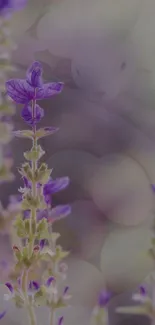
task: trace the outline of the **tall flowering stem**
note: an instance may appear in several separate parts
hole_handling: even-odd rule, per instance
[[[14,225],[17,232],[17,236],[21,239],[23,244],[19,246],[14,245],[13,248],[15,258],[14,277],[12,283],[6,283],[9,293],[6,298],[14,300],[17,307],[26,307],[29,317],[30,325],[36,325],[36,317],[34,311],[34,307],[45,306],[49,307],[49,325],[63,325],[63,317],[56,321],[55,313],[57,309],[67,306],[70,296],[68,293],[70,287],[63,287],[63,281],[66,277],[67,265],[61,261],[68,255],[56,242],[59,237],[59,233],[54,233],[52,227],[53,223],[67,216],[70,212],[70,205],[61,205],[53,207],[51,196],[55,193],[66,188],[69,183],[68,177],[64,177],[53,180],[51,176],[52,170],[48,169],[47,164],[39,162],[45,152],[38,143],[39,139],[54,133],[59,129],[52,127],[37,128],[37,123],[44,117],[44,111],[37,103],[37,101],[60,93],[63,88],[63,83],[59,82],[44,84],[42,77],[42,65],[38,62],[34,62],[27,71],[25,79],[13,79],[6,82],[6,87],[8,95],[17,103],[24,104],[21,115],[24,120],[31,128],[27,130],[20,131],[15,131],[14,135],[18,137],[31,139],[32,143],[32,148],[23,154],[27,161],[22,166],[19,171],[22,177],[25,187],[18,189],[22,195],[22,212],[16,219]]]

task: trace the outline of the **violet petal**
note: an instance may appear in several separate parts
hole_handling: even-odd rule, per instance
[[[26,188],[30,188],[31,190],[31,184],[29,180],[28,182],[28,180],[25,176],[23,177],[24,185]]]
[[[37,221],[41,221],[43,218],[47,219],[48,217],[48,210],[46,209],[44,210],[39,210],[37,213]]]
[[[11,293],[13,293],[13,287],[11,283],[8,282],[6,283],[5,284]]]
[[[30,281],[29,286],[29,290],[35,290],[35,291],[39,290],[40,286],[38,282],[34,281]]]
[[[48,83],[43,85],[43,87],[37,90],[36,99],[39,100],[45,98],[43,99],[49,98],[54,95],[57,94],[61,93],[64,84],[61,82],[54,82],[52,83]]]
[[[98,299],[98,304],[100,308],[104,308],[107,304],[109,301],[111,297],[111,294],[109,292],[103,291],[102,291],[99,296]]]
[[[45,195],[49,195],[60,191],[64,189],[68,186],[69,182],[69,178],[67,177],[61,177],[63,178],[59,178],[55,180],[50,179],[44,186],[43,190],[43,194]]]
[[[58,321],[58,325],[63,325],[64,321],[64,317],[63,316],[59,318]]]
[[[70,205],[61,205],[57,206],[53,208],[51,209],[53,210],[50,210],[48,218],[48,222],[53,222],[61,219],[66,217],[71,213],[71,209]]]
[[[145,296],[147,294],[146,289],[144,286],[140,286],[139,288],[140,292],[141,295]]]
[[[41,251],[44,247],[46,242],[46,239],[41,239],[39,243],[39,244]]]
[[[38,105],[36,105],[35,110],[35,117],[33,117],[32,106],[28,105],[25,105],[21,112],[21,116],[27,124],[31,125],[35,125],[36,123],[40,122],[40,121],[44,115],[44,110]]]
[[[0,320],[6,315],[6,311],[2,311],[4,312],[0,313]]]
[[[153,184],[151,184],[151,187],[154,193],[155,193],[155,185]]]
[[[31,65],[27,71],[26,76],[26,80],[30,86],[34,87],[35,88],[41,88],[43,86],[42,75],[42,67],[41,63],[40,63],[36,61],[37,62],[35,62]]]
[[[63,295],[66,295],[67,294],[69,290],[69,286],[66,286],[64,289]]]
[[[55,281],[55,278],[51,276],[52,277],[49,277],[46,283],[46,285],[48,288],[51,284],[51,283]]]
[[[34,88],[29,85],[26,81],[27,80],[21,79],[12,79],[8,81],[7,80],[6,85],[7,93],[12,99],[13,100],[17,103],[23,104],[27,103],[33,99],[34,99],[35,95],[34,90]]]

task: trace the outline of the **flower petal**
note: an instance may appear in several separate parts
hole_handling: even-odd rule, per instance
[[[103,290],[99,295],[98,299],[98,303],[99,307],[103,308],[104,307],[106,306],[109,301],[111,297],[111,294],[108,292]]]
[[[25,105],[23,109],[22,108],[21,116],[27,124],[31,125],[35,125],[36,123],[40,122],[41,118],[44,116],[44,112],[43,108],[42,108],[38,105],[36,105],[35,110],[35,117],[33,117],[32,106],[28,105]]]
[[[0,313],[0,320],[5,316],[6,312],[7,311],[2,311],[4,312]]]
[[[69,286],[67,286],[64,288],[63,295],[66,295],[67,294],[69,290]]]
[[[13,287],[11,283],[8,282],[6,283],[5,284],[11,293],[13,293]]]
[[[64,317],[63,316],[59,318],[58,321],[58,325],[63,325],[64,323]]]
[[[31,291],[35,290],[35,291],[39,290],[40,286],[38,282],[34,281],[30,281],[29,286],[29,290],[33,290]]]
[[[30,86],[34,87],[35,88],[41,88],[43,86],[42,75],[42,67],[41,63],[40,63],[36,61],[36,62],[33,63],[27,71],[26,76],[26,80]]]
[[[66,217],[67,216],[71,213],[71,209],[70,205],[60,205],[56,207],[51,210],[50,210],[48,218],[48,222],[51,223],[55,221],[59,220]]]
[[[18,103],[22,104],[27,103],[34,98],[35,93],[34,92],[34,88],[29,85],[26,81],[27,80],[21,79],[12,79],[8,81],[7,80],[6,85],[7,93],[12,99],[13,100],[17,103]]]
[[[51,276],[52,277],[49,277],[46,283],[46,285],[48,288],[51,284],[51,283],[55,281],[55,278]]]
[[[49,98],[54,95],[57,94],[61,93],[64,84],[61,82],[55,82],[51,83],[48,83],[43,85],[43,87],[37,90],[36,99],[39,100],[45,98]]]
[[[43,194],[45,195],[49,195],[60,191],[64,189],[68,186],[69,182],[69,178],[67,177],[61,177],[63,178],[59,178],[55,180],[50,179],[44,186],[43,190]]]
[[[46,242],[46,239],[41,239],[39,244],[41,251],[44,247]]]

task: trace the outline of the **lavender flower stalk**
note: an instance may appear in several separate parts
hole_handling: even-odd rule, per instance
[[[13,79],[6,82],[6,87],[8,96],[17,103],[24,104],[21,115],[24,120],[31,128],[27,130],[13,132],[18,137],[31,139],[32,143],[32,149],[23,154],[27,162],[23,164],[19,172],[21,175],[24,183],[24,187],[19,189],[22,195],[22,205],[23,213],[16,218],[15,225],[18,237],[22,239],[23,243],[22,247],[14,246],[13,249],[16,261],[15,270],[16,277],[14,282],[5,284],[10,292],[5,298],[14,300],[17,307],[26,307],[28,312],[31,325],[36,325],[36,319],[33,307],[42,305],[48,307],[50,312],[50,325],[56,325],[55,320],[55,311],[59,308],[67,306],[70,295],[68,294],[69,288],[60,289],[61,283],[66,276],[67,266],[61,262],[68,254],[56,243],[60,235],[52,231],[52,223],[66,216],[70,213],[70,205],[61,205],[56,207],[52,207],[51,195],[66,188],[69,183],[68,176],[54,180],[51,177],[51,171],[45,163],[39,163],[40,159],[45,153],[38,143],[39,139],[54,133],[59,129],[51,126],[37,129],[37,124],[42,118],[44,114],[44,110],[37,104],[37,100],[48,98],[61,92],[64,84],[60,82],[44,84],[42,78],[42,65],[38,62],[34,62],[27,71],[26,75],[26,79]],[[38,270],[42,270],[41,268],[42,262],[46,263],[46,272],[43,272],[39,283],[36,279],[30,280],[30,272],[35,271],[36,275]],[[57,322],[62,324],[63,318]]]

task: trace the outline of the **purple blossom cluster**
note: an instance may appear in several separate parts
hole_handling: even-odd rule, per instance
[[[25,79],[12,79],[6,82],[7,95],[15,102],[23,105],[21,112],[21,116],[31,130],[17,131],[14,133],[16,136],[30,138],[32,139],[32,149],[24,154],[25,158],[30,162],[23,164],[19,172],[22,176],[24,187],[19,189],[21,195],[18,200],[23,210],[22,218],[17,220],[16,225],[18,235],[26,241],[26,246],[22,249],[15,245],[13,247],[13,251],[17,262],[16,266],[20,266],[22,274],[14,290],[14,285],[9,282],[5,283],[8,289],[12,298],[17,295],[17,285],[18,287],[18,297],[17,304],[24,304],[21,298],[23,294],[20,290],[26,290],[28,299],[30,294],[34,299],[38,299],[38,293],[44,296],[44,290],[48,297],[46,300],[47,306],[62,306],[66,306],[66,300],[70,297],[68,294],[69,287],[65,287],[63,291],[60,295],[57,291],[57,277],[61,275],[63,279],[67,268],[62,267],[62,263],[56,262],[68,256],[68,252],[63,252],[60,246],[55,246],[55,238],[52,242],[52,251],[49,244],[54,235],[51,231],[52,223],[67,216],[71,212],[70,204],[53,206],[52,198],[53,194],[65,189],[69,184],[69,177],[64,177],[58,178],[54,180],[51,176],[51,172],[44,163],[38,163],[44,152],[38,144],[38,139],[57,131],[57,128],[45,127],[37,130],[37,125],[44,116],[44,111],[42,107],[37,104],[37,100],[41,100],[61,93],[63,86],[62,82],[43,83],[43,71],[40,62],[34,62],[27,71]],[[30,281],[24,285],[25,277],[28,277],[29,270],[37,261],[42,259],[42,256],[51,258],[53,269],[53,275],[49,276],[44,286],[40,283],[36,281]],[[59,325],[63,325],[63,316],[58,321]],[[35,324],[34,317],[30,324]],[[46,230],[50,228],[49,233]],[[33,313],[31,310],[31,318]]]

